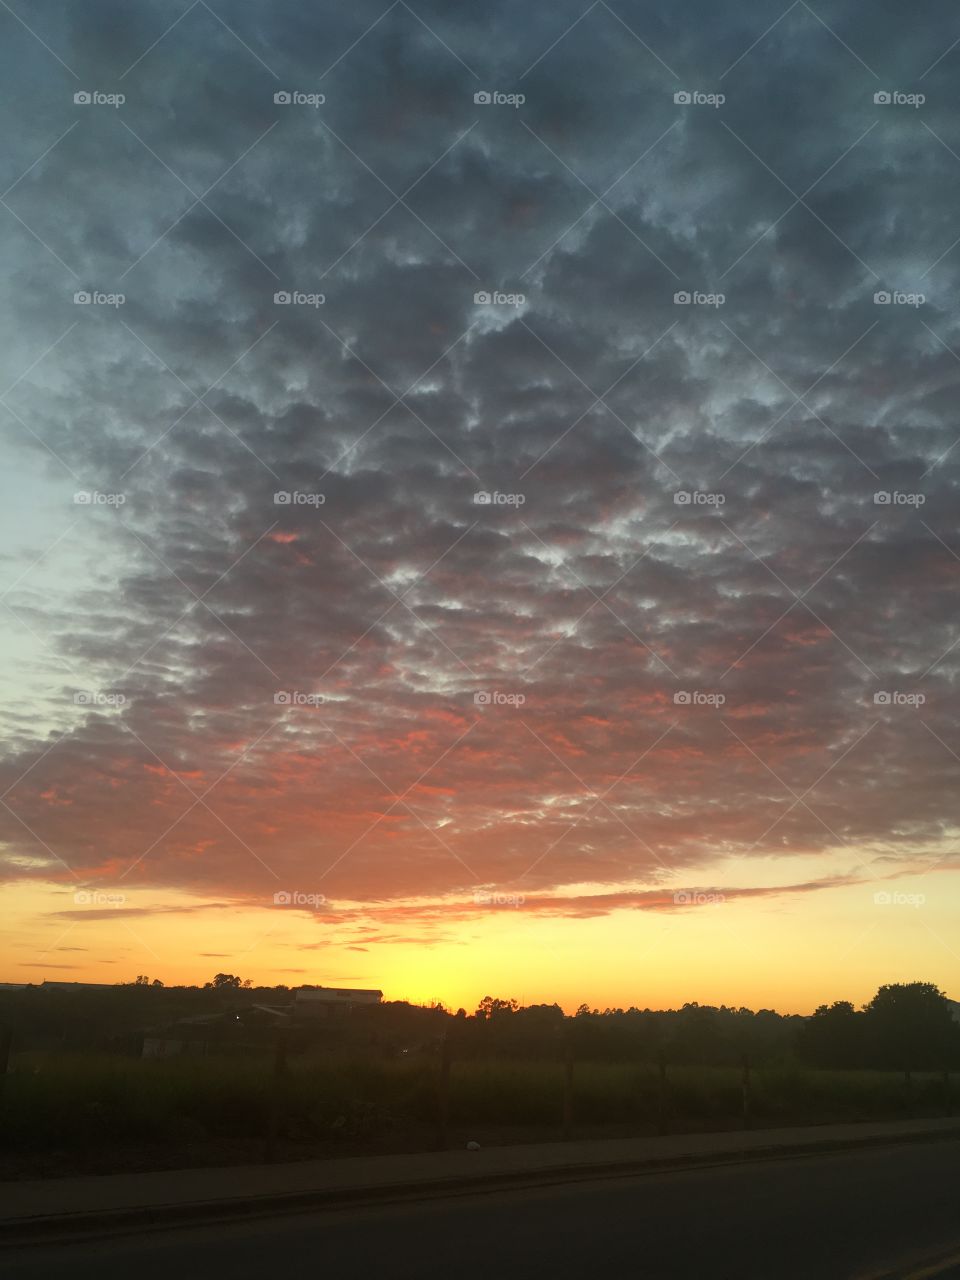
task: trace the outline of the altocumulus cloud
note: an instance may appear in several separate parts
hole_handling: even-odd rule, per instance
[[[958,281],[954,9],[932,2],[919,24],[898,5],[795,4],[776,23],[769,5],[367,3],[336,6],[92,2],[2,13],[9,120],[4,170],[4,465],[10,488],[36,486],[37,510],[9,507],[2,598],[23,681],[4,718],[0,824],[8,878],[105,879],[261,902],[287,884],[358,902],[461,895],[477,884],[525,884],[531,908],[552,912],[565,885],[608,886],[571,904],[571,914],[661,905],[655,884],[728,854],[833,855],[824,886],[868,868],[940,860],[958,819],[956,696]]]

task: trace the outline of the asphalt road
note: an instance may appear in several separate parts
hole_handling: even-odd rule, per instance
[[[960,1275],[960,1142],[950,1141],[585,1182],[554,1187],[323,1212],[0,1252],[0,1274],[7,1280],[206,1280],[223,1275],[231,1280],[282,1280],[318,1275],[354,1280],[384,1277],[399,1280],[533,1280],[588,1276],[593,1280],[888,1280],[956,1280]]]

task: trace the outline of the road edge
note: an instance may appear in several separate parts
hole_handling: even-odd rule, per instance
[[[181,1204],[166,1204],[77,1213],[34,1215],[0,1221],[0,1247],[40,1245],[118,1236],[154,1229],[172,1229],[332,1209],[448,1198],[510,1189],[523,1190],[608,1178],[622,1178],[808,1156],[883,1146],[893,1146],[960,1139],[960,1121],[956,1128],[908,1133],[789,1142],[707,1155],[693,1154],[575,1164],[498,1173],[464,1174],[394,1183],[232,1197]]]

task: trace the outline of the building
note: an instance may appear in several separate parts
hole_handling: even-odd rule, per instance
[[[381,990],[314,987],[306,987],[296,990],[294,997],[293,1014],[298,1017],[325,1017],[351,1011],[354,1007],[379,1005],[382,1001],[383,995]]]
[[[40,989],[71,992],[117,990],[120,984],[94,983],[71,981],[59,981],[43,980],[40,985]]]
[[[265,1047],[275,1044],[276,1030],[290,1022],[290,1009],[254,1004],[248,1007],[234,1006],[227,1010],[185,1017],[163,1025],[145,1028],[143,1032],[142,1058],[164,1058],[188,1054],[203,1055],[210,1054],[262,1052]]]

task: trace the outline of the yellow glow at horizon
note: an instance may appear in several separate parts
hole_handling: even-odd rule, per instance
[[[818,891],[656,911],[621,910],[588,919],[552,917],[513,907],[486,908],[463,919],[452,904],[428,927],[379,905],[363,922],[331,923],[290,907],[207,906],[181,892],[136,890],[135,905],[149,910],[141,915],[104,908],[100,917],[83,918],[66,886],[20,882],[3,890],[3,917],[9,923],[0,943],[0,978],[9,982],[71,981],[129,982],[140,972],[172,984],[201,984],[223,970],[264,985],[309,983],[381,987],[387,999],[432,1000],[471,1011],[483,995],[514,997],[526,1004],[557,1001],[570,1013],[582,1002],[592,1007],[677,1007],[687,1001],[807,1013],[820,1003],[842,998],[864,1003],[881,983],[921,979],[935,982],[953,998],[960,998],[960,949],[954,941],[960,889],[956,876],[942,869],[926,875]],[[875,903],[875,893],[925,896],[922,905]],[[422,941],[376,942],[354,937],[368,931],[377,934],[422,935]]]

